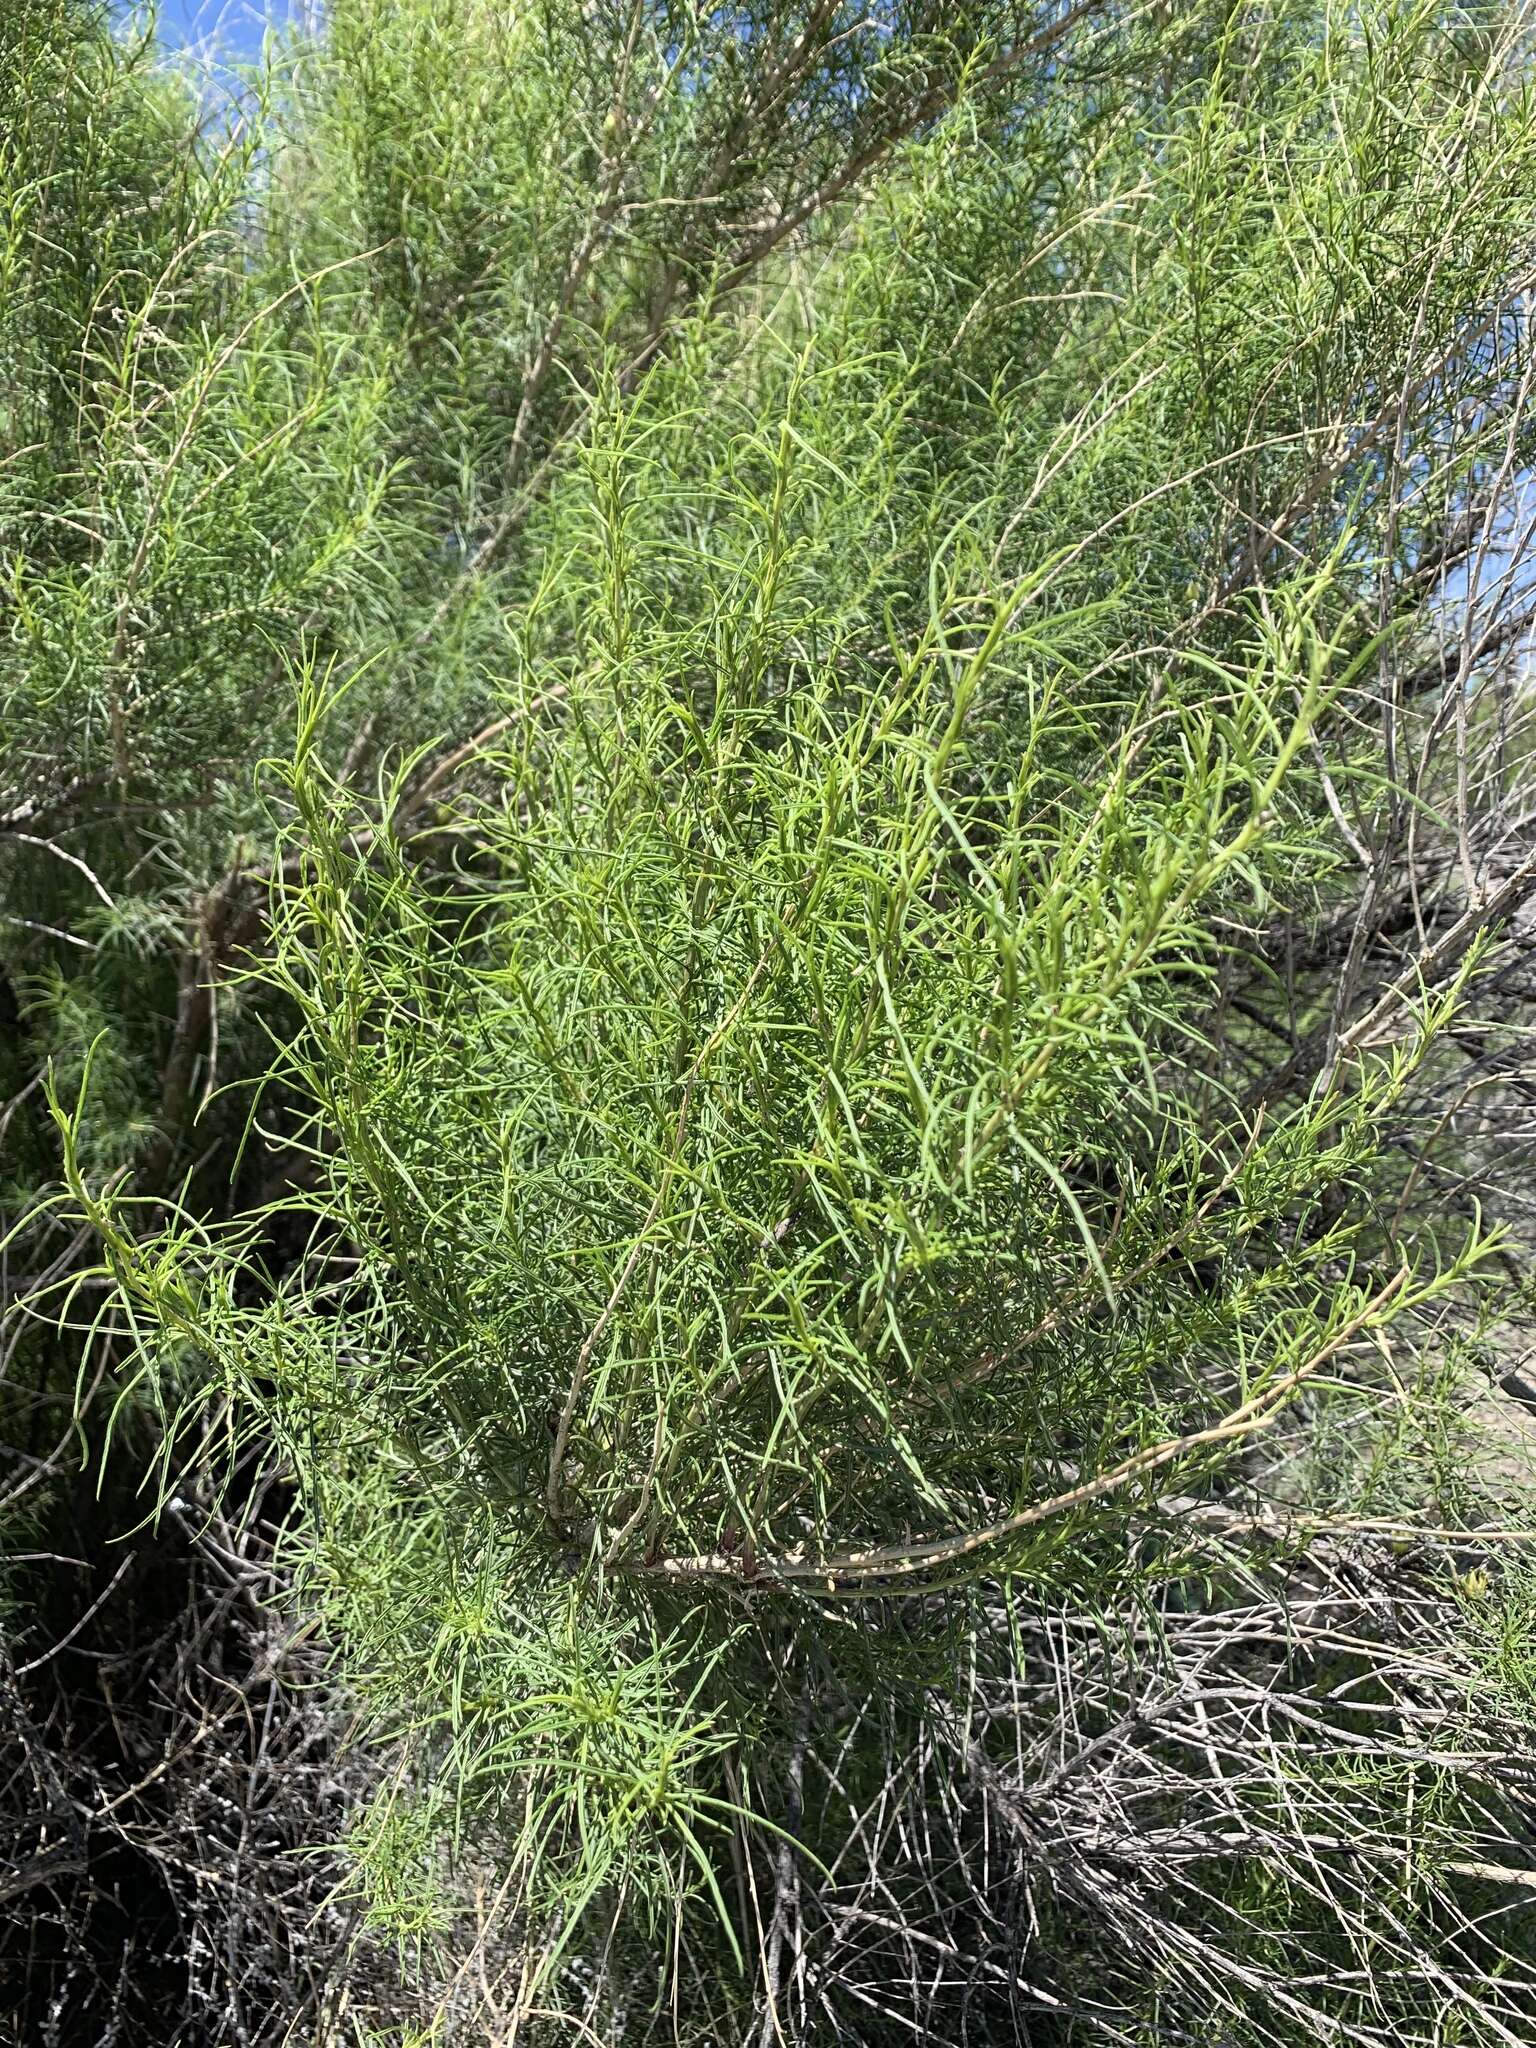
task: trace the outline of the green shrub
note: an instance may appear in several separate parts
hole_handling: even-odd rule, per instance
[[[1525,1530],[1469,1476],[1465,1390],[1525,1220],[1490,1168],[1518,1115],[1525,689],[1520,671],[1532,141],[1522,14],[1303,5],[1014,20],[1012,10],[492,10],[339,0],[322,39],[296,42],[243,129],[195,143],[164,240],[84,283],[24,215],[48,141],[18,126],[12,267],[27,421],[6,425],[12,873],[66,892],[19,930],[30,1068],[19,1244],[73,1246],[28,1292],[38,1383],[66,1407],[78,1357],[106,1356],[111,1392],[84,1416],[87,1456],[149,1497],[235,1500],[253,1459],[274,1458],[294,1496],[262,1569],[335,1653],[334,1696],[357,1700],[380,1787],[348,1836],[374,1924],[450,1979],[437,2023],[752,2038],[828,2032],[1122,2041],[1508,2042],[1536,2010],[1508,1900],[1525,1883],[1518,1701],[1487,1686],[1497,1556]],[[132,136],[78,173],[98,220],[189,110],[160,75],[39,9],[50,64],[87,50]],[[467,2018],[461,1982],[494,1933],[506,1977]],[[67,482],[93,517],[66,542],[47,499]],[[60,411],[65,356],[94,398]]]

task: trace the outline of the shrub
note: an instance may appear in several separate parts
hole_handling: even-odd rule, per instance
[[[1521,1701],[1482,1683],[1523,1508],[1479,1476],[1468,1404],[1484,1347],[1523,1283],[1524,1212],[1501,1152],[1523,1115],[1525,472],[1532,135],[1522,14],[1290,5],[1145,18],[1106,8],[698,15],[338,1],[320,39],[292,43],[244,130],[195,143],[166,251],[112,273],[131,343],[105,351],[22,212],[43,395],[67,350],[100,398],[14,464],[15,870],[71,890],[23,929],[26,1095],[26,1357],[48,1404],[87,1360],[86,1457],[243,1560],[334,1656],[328,1712],[357,1703],[372,1794],[347,1836],[372,1926],[401,1942],[448,2038],[567,2025],[600,2038],[919,2033],[1117,2041],[1509,2041],[1536,2007],[1512,1900],[1528,1882]],[[154,150],[190,105],[67,12],[38,11],[48,63],[85,51]],[[61,568],[41,493],[67,474],[108,511]],[[78,764],[52,759],[41,736],[62,689],[79,693]],[[125,189],[118,145],[83,186],[99,212]]]

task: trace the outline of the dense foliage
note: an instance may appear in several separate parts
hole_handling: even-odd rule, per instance
[[[5,1190],[3,1710],[16,1744],[0,1879],[19,2038],[163,2042],[592,2039],[1470,2044],[1532,2038],[1530,1577],[1515,1353],[1529,1261],[1529,467],[1536,118],[1524,7],[1415,1],[693,8],[663,0],[338,0],[242,81],[197,79],[76,0],[21,0],[0,60],[0,982]]]

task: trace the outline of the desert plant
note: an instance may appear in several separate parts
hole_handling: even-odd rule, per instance
[[[174,1526],[334,1651],[324,1726],[357,1707],[370,1795],[347,1834],[372,1929],[396,1937],[446,2036],[535,2028],[746,2038],[1028,2029],[1032,2040],[1509,2041],[1536,2016],[1515,1902],[1529,1885],[1522,1695],[1486,1679],[1522,1506],[1476,1459],[1471,1397],[1524,1286],[1525,811],[1531,117],[1523,11],[1286,4],[1175,10],[488,8],[341,0],[224,122],[71,8],[38,5],[14,77],[83,76],[115,128],[53,99],[13,124],[11,543],[11,858],[18,952],[16,1384],[135,1516]],[[151,246],[118,259],[57,224],[62,162],[76,221],[121,213]],[[304,1993],[311,2030],[341,2025],[340,1976]],[[68,1499],[65,1458],[38,1444],[39,1499]]]

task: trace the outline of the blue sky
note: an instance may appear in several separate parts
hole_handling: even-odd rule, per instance
[[[287,0],[160,0],[159,12],[162,36],[172,43],[217,41],[223,54],[236,59],[249,58],[258,52],[265,22],[283,18],[288,11]]]

